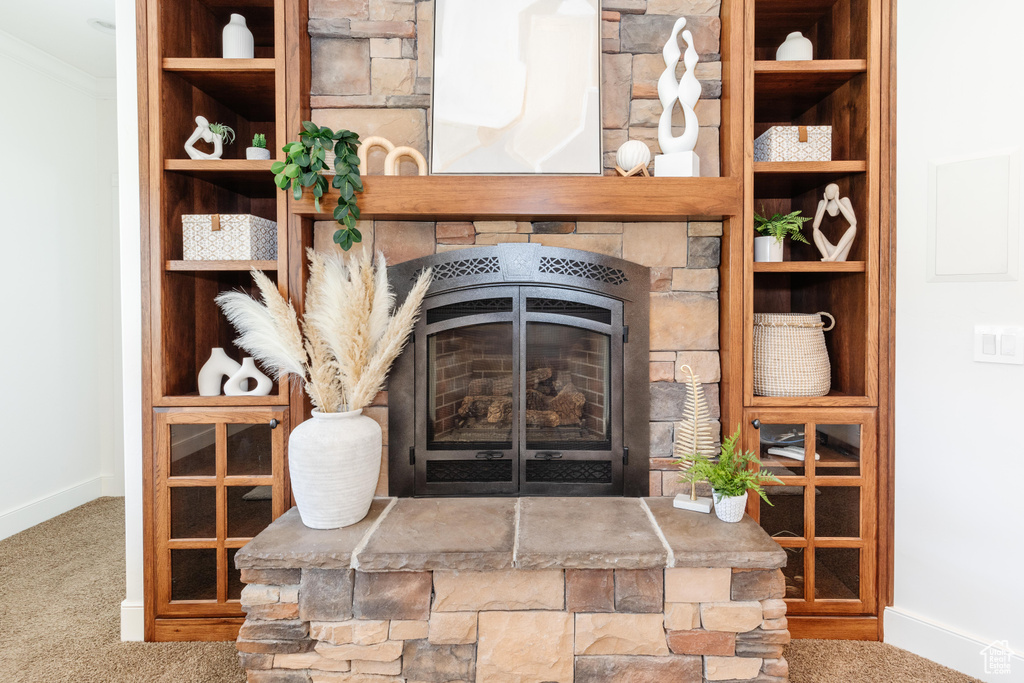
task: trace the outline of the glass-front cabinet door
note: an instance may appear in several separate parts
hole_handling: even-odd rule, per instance
[[[786,595],[790,614],[869,614],[874,612],[876,564],[876,506],[875,495],[876,409],[768,410],[746,411],[745,448],[758,454],[763,465],[783,482],[766,487],[771,506],[751,495],[747,510],[787,552],[789,562],[783,570],[786,581]]]
[[[157,616],[233,616],[241,614],[239,600],[243,586],[234,563],[235,552],[287,510],[284,463],[288,410],[285,406],[261,408],[157,409],[155,419],[156,457],[154,499],[156,606]]]

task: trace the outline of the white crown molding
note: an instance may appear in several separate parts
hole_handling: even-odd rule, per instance
[[[116,79],[95,77],[0,29],[0,55],[42,74],[67,86],[98,99],[116,99]]]

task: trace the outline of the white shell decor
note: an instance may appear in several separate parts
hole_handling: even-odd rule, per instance
[[[724,522],[733,523],[740,522],[743,518],[748,496],[748,492],[744,492],[741,496],[723,496],[713,490],[714,504],[714,509],[717,517]]]
[[[621,145],[616,152],[616,164],[623,174],[633,174],[635,170],[639,167],[645,171],[649,164],[652,156],[649,147],[643,142],[639,140],[629,140]]]
[[[195,119],[197,126],[186,142],[184,148],[189,158],[196,160],[209,160],[220,159],[223,153],[223,140],[221,136],[214,133],[210,130],[210,123],[204,116],[197,116]],[[200,139],[213,145],[213,152],[207,153],[197,150],[194,146]]]
[[[230,378],[242,368],[240,364],[228,356],[222,347],[217,347],[212,350],[210,358],[203,366],[198,375],[198,387],[200,396],[221,396],[222,381],[226,378]]]
[[[352,525],[364,518],[369,510],[380,474],[382,451],[382,433],[379,424],[358,410],[339,413],[323,413],[314,409],[311,418],[292,430],[289,439],[289,466],[292,489],[303,525],[316,529],[332,529]]]
[[[230,377],[224,386],[224,395],[229,396],[265,396],[270,394],[273,384],[272,380],[256,368],[253,357],[245,357],[239,370]],[[250,379],[255,380],[256,386],[252,389],[245,389]]]
[[[813,59],[813,47],[811,41],[805,37],[799,31],[790,33],[783,44],[778,49],[776,55],[776,61],[808,61]]]
[[[245,18],[239,14],[231,13],[229,22],[222,31],[222,58],[237,59],[250,59],[254,57],[254,42],[253,35],[247,27]]]
[[[683,30],[686,25],[686,17],[681,17],[675,23],[671,34],[662,51],[665,67],[658,81],[658,96],[663,108],[658,127],[658,140],[662,153],[655,157],[655,176],[686,177],[699,176],[699,158],[693,153],[699,134],[699,122],[694,108],[701,95],[701,86],[694,73],[699,57],[694,47],[693,36],[689,30]],[[685,129],[681,136],[673,136],[672,131],[673,110],[678,100],[684,115]],[[675,76],[677,64],[681,55],[686,69],[678,83]],[[680,31],[687,46],[685,53],[681,53],[678,42]]]

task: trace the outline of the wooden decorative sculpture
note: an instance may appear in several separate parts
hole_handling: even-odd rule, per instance
[[[840,198],[838,185],[833,183],[826,186],[824,193],[824,199],[819,202],[813,224],[813,236],[814,242],[822,255],[822,261],[831,262],[846,262],[857,232],[857,220],[849,197]],[[840,214],[849,222],[849,227],[836,245],[832,244],[819,229],[826,211],[832,218]]]
[[[370,136],[362,141],[357,151],[357,156],[359,160],[359,172],[361,176],[367,175],[367,158],[369,150],[377,146],[382,147],[390,154],[395,148],[394,144],[385,138],[378,136]],[[333,168],[333,164],[328,165]]]
[[[688,474],[695,462],[702,458],[713,457],[718,453],[715,444],[715,436],[705,395],[698,377],[689,365],[684,365],[679,368],[689,374],[687,395],[682,418],[675,426],[675,439],[673,447],[673,456],[683,472],[683,480],[688,481],[691,488],[689,496],[678,494],[675,498],[673,505],[678,508],[707,513],[712,509],[712,498],[697,497],[694,479]]]
[[[384,174],[390,176],[399,175],[398,170],[398,161],[403,157],[408,157],[414,160],[417,165],[419,176],[427,176],[427,165],[423,154],[411,147],[405,146],[393,148],[388,154],[385,160]]]

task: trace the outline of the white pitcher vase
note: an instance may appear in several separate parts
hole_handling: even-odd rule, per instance
[[[288,457],[292,489],[303,525],[315,529],[331,529],[349,526],[363,519],[369,511],[379,478],[381,463],[382,433],[378,422],[363,415],[361,409],[342,413],[324,413],[314,410],[311,418],[298,426],[290,433]]]

